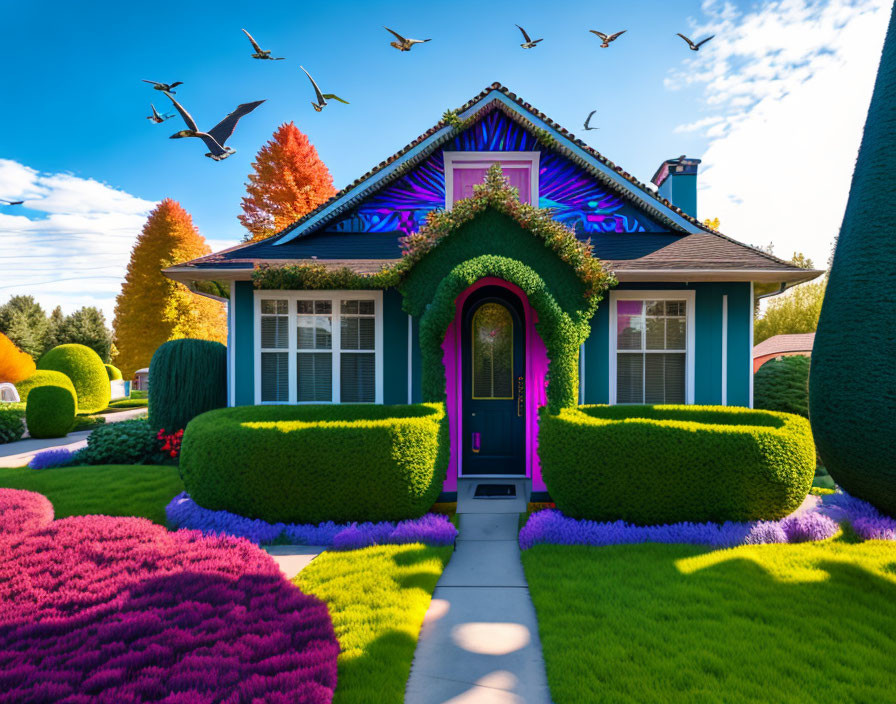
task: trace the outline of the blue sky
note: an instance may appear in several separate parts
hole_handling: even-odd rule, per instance
[[[253,155],[281,122],[292,120],[311,138],[340,188],[438,121],[443,111],[460,105],[494,80],[501,82],[645,182],[662,159],[683,154],[705,158],[699,216],[720,216],[724,232],[751,243],[775,242],[778,255],[800,248],[823,263],[839,224],[849,176],[834,178],[827,212],[795,233],[794,222],[772,224],[795,207],[818,209],[813,156],[823,138],[844,172],[851,170],[886,23],[887,0],[764,0],[744,4],[709,0],[523,3],[513,2],[317,2],[215,3],[215,10],[190,10],[182,3],[4,2],[0,64],[16,84],[0,116],[0,197],[26,197],[28,209],[0,209],[0,234],[9,233],[0,249],[0,301],[12,293],[35,293],[45,306],[96,304],[110,315],[130,246],[149,207],[164,196],[180,200],[214,248],[237,242],[243,233],[236,219]],[[175,119],[157,126],[144,119],[152,102],[161,110],[167,99],[141,80],[183,81],[176,95],[206,129],[243,101],[268,101],[241,122],[230,143],[238,153],[220,164],[205,158],[199,141],[167,139],[181,124]],[[310,70],[325,92],[334,92],[352,102],[315,113],[310,106],[311,89],[298,64]],[[391,49],[383,23],[409,36],[434,40],[405,54]],[[286,61],[256,62],[241,27]],[[674,33],[719,36],[694,55]],[[587,30],[629,31],[606,51]],[[545,40],[534,50],[524,51],[514,22]],[[601,130],[585,133],[580,124],[593,108]]]

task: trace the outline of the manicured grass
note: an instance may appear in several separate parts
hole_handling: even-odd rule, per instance
[[[148,398],[128,398],[126,399],[122,399],[110,402],[110,403],[106,411],[117,409],[126,409],[148,407]]]
[[[326,552],[313,560],[293,581],[305,592],[319,597],[327,603],[340,646],[338,682],[333,704],[402,704],[420,627],[436,583],[452,553],[452,547],[437,548],[419,544],[378,546],[350,552]]]
[[[557,704],[608,702],[777,702],[867,702],[892,700],[896,679],[896,545],[881,541],[852,544],[843,539],[819,543],[747,546],[716,552],[695,546],[649,544],[603,547],[539,545],[523,553],[523,563],[536,609],[552,699]]]
[[[148,465],[98,465],[36,470],[24,468],[0,469],[0,487],[30,490],[43,494],[52,502],[56,519],[76,515],[132,516],[145,517],[161,525],[165,524],[165,507],[175,495],[184,490],[176,467]]]

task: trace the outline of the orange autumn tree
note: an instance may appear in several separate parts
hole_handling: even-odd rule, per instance
[[[289,122],[281,125],[275,132],[271,140],[260,149],[253,164],[254,171],[248,177],[247,196],[242,199],[243,214],[237,217],[247,230],[246,241],[258,241],[273,235],[333,196],[335,192],[331,175],[326,165],[321,161],[315,148],[308,139],[293,123]]]
[[[114,363],[122,372],[125,379],[130,379],[137,369],[148,367],[153,353],[163,343],[171,339],[191,338],[226,342],[226,314],[223,304],[191,292],[186,286],[165,277],[161,269],[211,253],[211,249],[196,229],[189,214],[173,199],[164,199],[150,214],[134,246],[121,292],[116,299],[115,316],[113,325],[117,350]]]
[[[36,366],[32,357],[18,348],[5,334],[0,333],[0,382],[16,383],[25,379],[35,372]]]

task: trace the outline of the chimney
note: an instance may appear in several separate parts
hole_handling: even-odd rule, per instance
[[[682,156],[664,161],[650,180],[658,187],[658,193],[687,214],[695,218],[697,217],[697,171],[701,160]]]

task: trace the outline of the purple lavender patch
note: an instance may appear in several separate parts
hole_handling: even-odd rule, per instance
[[[871,504],[843,492],[838,492],[834,494],[824,496],[821,511],[826,515],[836,520],[849,522],[857,535],[863,539],[896,540],[896,519],[888,517],[882,514]]]
[[[839,524],[828,516],[814,511],[809,511],[787,517],[780,522],[789,543],[795,543],[825,540],[834,536],[839,530]]]
[[[422,542],[430,545],[441,546],[453,544],[458,531],[445,515],[427,514],[420,518],[395,522],[337,524],[331,521],[319,524],[271,524],[258,519],[251,519],[228,512],[205,509],[194,502],[187,493],[181,493],[172,500],[166,508],[167,519],[172,528],[187,528],[199,530],[206,534],[230,535],[245,538],[257,544],[270,544],[282,538],[293,544],[328,546],[336,550],[351,550],[378,544],[404,544],[414,542]]]
[[[67,449],[63,448],[54,448],[37,453],[26,466],[36,470],[54,468],[64,466],[70,464],[74,453]]]
[[[896,541],[896,520],[882,516],[878,518],[862,517],[856,519],[852,522],[852,526],[855,532],[862,538],[866,540],[885,540]]]

